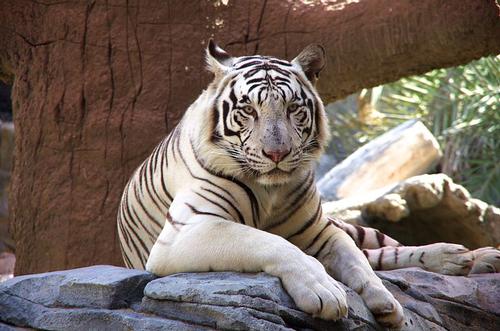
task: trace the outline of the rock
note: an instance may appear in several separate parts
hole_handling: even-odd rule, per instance
[[[276,330],[310,328],[328,330],[349,330],[356,326],[364,325],[369,328],[376,328],[376,322],[355,292],[344,286],[349,296],[350,318],[335,323],[314,319],[296,308],[292,300],[283,289],[279,279],[263,273],[257,274],[244,274],[227,272],[221,273],[180,274],[155,280],[147,285],[144,292],[143,309],[148,312],[171,318],[177,318],[181,316],[190,316],[191,320],[197,323],[223,329],[238,330]]]
[[[114,308],[128,307],[128,303],[141,299],[144,286],[155,277],[151,274],[143,271],[111,266],[96,266],[55,272],[15,277],[8,282],[8,287],[0,287],[5,293],[46,307],[65,307]]]
[[[445,329],[452,330],[498,330],[500,326],[500,274],[485,274],[468,277],[447,276],[423,271],[415,268],[390,271],[376,272],[383,280],[385,285],[405,308]]]
[[[477,199],[472,198],[469,193],[464,187],[453,182],[451,178],[443,174],[433,174],[412,177],[388,188],[370,192],[351,198],[323,203],[323,209],[326,214],[334,216],[351,223],[372,227],[376,228],[406,245],[421,245],[439,242],[446,242],[462,244],[471,249],[489,246],[497,246],[500,241],[500,209]]]
[[[336,322],[330,322],[316,319],[297,309],[277,278],[263,273],[255,274],[245,274],[229,272],[211,273],[183,273],[157,279],[147,272],[110,266],[97,266],[85,268],[16,277],[0,284],[0,331],[7,330],[45,329],[54,330],[308,330],[381,330],[357,293],[345,287],[348,295],[349,317]],[[500,323],[500,274],[481,275],[468,278],[438,275],[417,269],[377,272],[387,287],[403,305],[407,319],[404,330],[497,330]]]

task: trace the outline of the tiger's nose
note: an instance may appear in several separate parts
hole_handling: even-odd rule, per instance
[[[291,149],[286,150],[286,149],[269,150],[263,149],[262,152],[264,156],[270,159],[276,163],[278,163],[286,157],[291,151]]]

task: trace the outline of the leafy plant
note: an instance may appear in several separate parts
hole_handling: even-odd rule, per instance
[[[364,143],[408,119],[420,118],[440,141],[444,154],[440,166],[441,170],[463,185],[476,197],[494,204],[500,204],[500,56],[480,59],[464,66],[435,70],[424,75],[405,78],[393,83],[362,91],[343,103],[337,103],[327,106],[333,125],[333,139],[329,151],[339,159],[344,158]]]

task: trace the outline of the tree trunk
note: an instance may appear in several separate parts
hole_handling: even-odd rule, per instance
[[[339,98],[364,87],[374,86],[410,74],[422,73],[434,68],[461,64],[485,55],[496,54],[500,49],[500,32],[495,1],[447,1],[429,0],[415,1],[367,0],[312,4],[278,1],[96,1],[57,1],[1,0],[0,5],[0,76],[13,82],[13,107],[16,130],[16,153],[10,198],[12,226],[18,260],[16,272],[22,274],[101,263],[121,264],[115,226],[116,209],[122,189],[133,170],[145,157],[156,143],[177,123],[187,105],[198,95],[210,78],[204,70],[203,49],[206,40],[212,35],[233,54],[263,53],[290,58],[303,46],[312,42],[322,42],[330,55],[320,88],[325,100]]]
[[[0,119],[0,253],[7,251],[14,251],[14,244],[8,230],[8,188],[12,170],[14,143],[14,127],[12,122],[4,122]]]

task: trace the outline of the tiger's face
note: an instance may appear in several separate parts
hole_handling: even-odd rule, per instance
[[[215,170],[238,178],[254,180],[261,184],[268,185],[284,184],[297,177],[297,173],[309,170],[320,154],[327,138],[327,125],[322,103],[314,88],[314,84],[319,72],[324,65],[324,50],[319,46],[309,46],[297,58],[290,62],[270,57],[258,56],[231,57],[211,41],[207,54],[209,66],[215,74],[215,79],[211,86],[214,90],[211,121],[210,143],[214,148],[210,152],[209,162]]]

